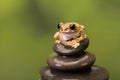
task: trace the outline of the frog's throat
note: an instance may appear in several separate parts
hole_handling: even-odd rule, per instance
[[[60,37],[64,40],[67,41],[72,40],[76,38],[80,37],[80,34],[74,33],[60,33]]]

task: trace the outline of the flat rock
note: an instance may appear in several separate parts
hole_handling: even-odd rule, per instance
[[[92,54],[88,52],[84,52],[84,54],[80,56],[77,56],[69,57],[57,55],[48,57],[47,63],[48,61],[48,66],[54,69],[64,71],[72,71],[73,69],[73,71],[81,69],[89,68],[90,66],[94,64],[95,60],[95,56]]]
[[[41,80],[109,80],[109,76],[107,71],[103,68],[98,66],[92,66],[90,70],[83,71],[69,72],[63,72],[55,70],[50,69],[47,65],[46,67],[42,68],[40,72],[41,78]]]
[[[78,55],[82,54],[84,50],[88,47],[89,43],[89,39],[87,38],[83,39],[85,40],[80,41],[80,46],[79,46],[76,48],[74,48],[70,46],[66,46],[60,43],[55,43],[53,48],[56,53],[60,55],[65,56]]]

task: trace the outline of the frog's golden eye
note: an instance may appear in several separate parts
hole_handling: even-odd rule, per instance
[[[70,27],[71,30],[75,30],[76,27],[75,24],[71,24]]]
[[[57,26],[57,27],[59,30],[61,26],[60,22]]]

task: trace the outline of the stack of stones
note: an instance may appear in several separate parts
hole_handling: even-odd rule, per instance
[[[79,46],[76,48],[74,48],[70,46],[66,46],[60,43],[55,43],[53,48],[56,54],[57,55],[53,55],[49,56],[47,61],[48,65],[48,66],[42,68],[40,72],[41,78],[43,80],[109,80],[109,76],[107,71],[103,68],[96,65],[93,65],[95,61],[95,56],[89,52],[88,52],[84,50],[88,47],[89,43],[89,39],[87,38],[83,39],[85,40],[80,41],[80,46]]]

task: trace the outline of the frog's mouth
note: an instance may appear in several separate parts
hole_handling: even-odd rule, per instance
[[[77,37],[77,33],[73,32],[62,32],[61,31],[60,36],[63,40],[68,40],[73,39]]]

